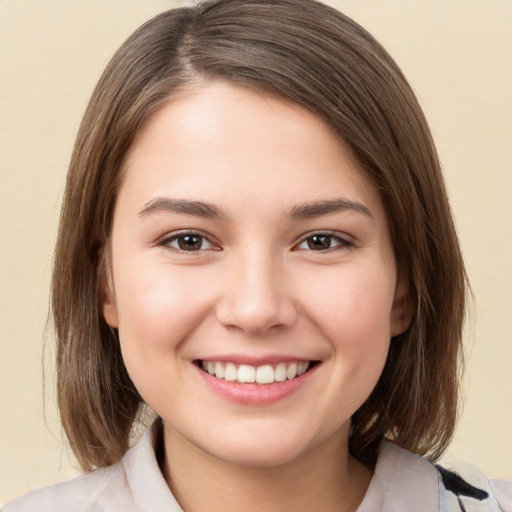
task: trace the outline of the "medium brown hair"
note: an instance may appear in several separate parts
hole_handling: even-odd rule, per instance
[[[95,89],[80,128],[70,164],[56,249],[52,288],[52,307],[57,339],[58,402],[64,429],[84,471],[118,462],[128,447],[129,437],[142,402],[123,364],[117,333],[106,324],[100,311],[100,283],[123,162],[137,131],[153,112],[197,79],[219,79],[279,95],[309,109],[329,125],[379,191],[386,208],[398,267],[408,280],[413,317],[409,330],[393,339],[385,368],[373,393],[352,417],[351,452],[367,464],[374,464],[380,440],[386,436],[409,450],[436,459],[445,449],[452,436],[456,420],[462,326],[465,309],[466,276],[436,151],[425,118],[409,85],[394,61],[372,36],[342,13],[312,0],[219,0],[161,13],[138,29],[120,48],[107,67]]]

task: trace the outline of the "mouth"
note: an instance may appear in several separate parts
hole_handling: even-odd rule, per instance
[[[218,361],[212,360],[196,360],[194,362],[201,370],[215,378],[224,381],[239,384],[253,384],[268,385],[281,382],[292,381],[302,376],[320,363],[320,361],[309,361],[303,360],[284,362],[280,362],[276,364],[267,364],[256,366],[245,364],[237,364],[233,362]]]

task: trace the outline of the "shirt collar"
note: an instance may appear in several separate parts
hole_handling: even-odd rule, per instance
[[[439,487],[438,476],[434,466],[425,459],[399,447],[390,441],[384,440],[381,445],[374,474],[364,499],[356,512],[407,512],[420,509],[424,512],[439,512]]]
[[[375,471],[366,494],[356,512],[407,512],[420,506],[423,512],[438,512],[440,504],[438,476],[434,466],[425,459],[406,450],[385,439],[381,445]],[[136,445],[127,452],[122,461],[134,500],[142,512],[183,512],[166,483],[157,461],[155,451],[162,434],[161,420],[156,420]]]

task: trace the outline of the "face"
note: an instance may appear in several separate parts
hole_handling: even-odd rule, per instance
[[[405,329],[402,310],[407,288],[398,278],[385,212],[376,188],[368,182],[323,121],[301,107],[280,98],[218,82],[198,86],[186,96],[173,100],[154,114],[138,134],[128,156],[114,214],[111,242],[110,285],[105,284],[104,315],[110,325],[118,328],[124,361],[131,377],[142,397],[164,420],[166,436],[174,436],[208,454],[233,463],[264,465],[285,463],[333,438],[348,440],[350,417],[372,392],[385,363],[391,337]]]

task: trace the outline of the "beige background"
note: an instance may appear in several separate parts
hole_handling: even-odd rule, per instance
[[[46,319],[49,273],[67,163],[77,128],[90,93],[108,58],[135,27],[156,13],[181,2],[137,0],[0,0],[0,315],[0,503],[4,503],[29,490],[74,474],[74,464],[63,445],[54,402],[51,336],[47,342],[46,398],[43,394],[43,332]],[[472,461],[490,475],[512,479],[512,197],[512,0],[341,0],[329,2],[353,17],[380,39],[400,64],[419,95],[438,142],[472,284],[476,296],[475,321],[467,333],[468,361],[465,410],[448,458]]]

